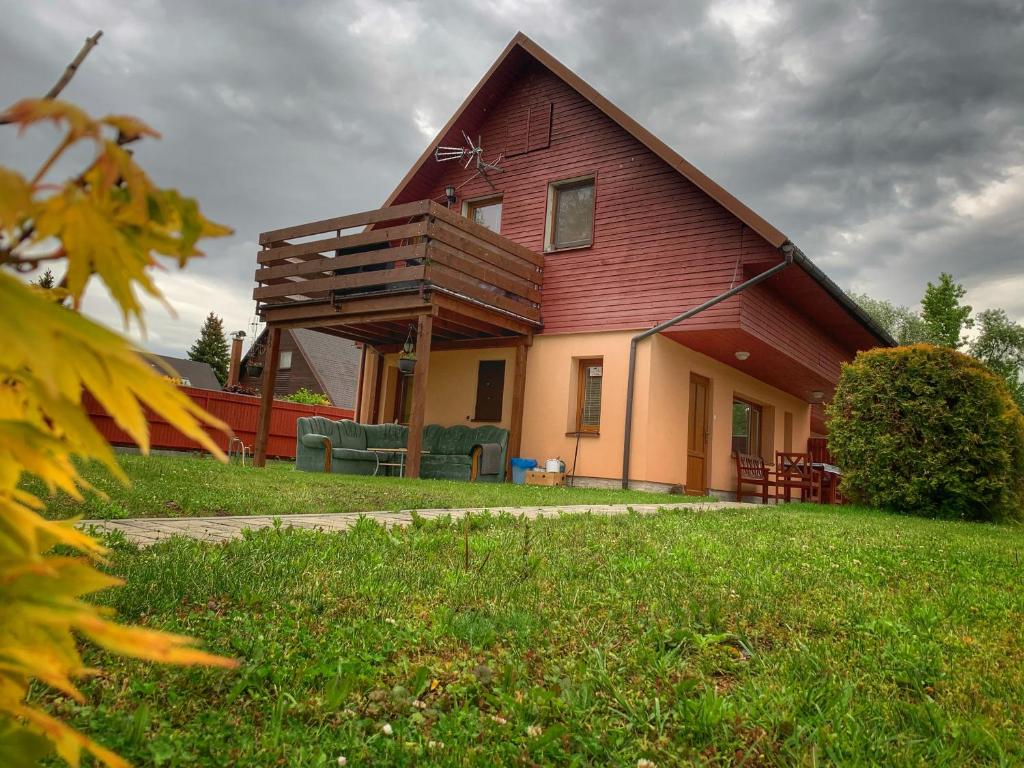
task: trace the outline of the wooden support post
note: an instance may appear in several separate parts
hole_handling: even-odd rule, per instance
[[[416,478],[420,476],[422,441],[422,434],[424,425],[430,358],[433,317],[427,313],[418,317],[416,349],[416,362],[413,377],[413,392],[407,446],[407,454],[406,476]]]
[[[525,338],[516,347],[515,366],[512,397],[513,397],[510,430],[505,471],[506,482],[511,476],[511,458],[518,457],[521,450],[522,428],[525,404],[525,391],[527,360],[531,339]]]
[[[270,327],[268,331],[268,344],[265,352],[263,377],[260,408],[258,418],[254,450],[253,465],[259,467],[264,467],[266,463],[268,441],[273,405],[275,384],[278,367],[281,329],[277,327]]]
[[[376,359],[375,374],[373,384],[373,397],[370,412],[369,423],[374,424],[379,423],[379,419],[384,371],[384,355],[377,349]]]
[[[357,382],[357,388],[353,412],[353,421],[358,423],[362,421],[361,413],[366,385],[367,373],[368,345],[364,343],[361,347],[360,361],[358,369]]]

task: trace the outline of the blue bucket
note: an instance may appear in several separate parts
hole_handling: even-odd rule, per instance
[[[533,459],[517,458],[512,458],[510,461],[512,472],[512,480],[513,484],[524,484],[527,471],[534,469],[537,465],[537,461]]]

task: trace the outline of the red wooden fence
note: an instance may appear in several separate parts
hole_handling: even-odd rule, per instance
[[[229,425],[234,434],[250,447],[254,445],[260,398],[256,397],[181,386],[180,389],[205,410]],[[268,456],[283,458],[295,458],[296,422],[300,416],[322,415],[336,420],[353,418],[353,410],[326,406],[304,405],[275,400],[273,404],[267,452]],[[147,412],[152,449],[201,450],[198,444],[184,436],[160,417]],[[127,434],[119,428],[96,400],[87,391],[83,398],[83,403],[93,423],[108,442],[115,445],[134,445]],[[227,450],[228,436],[212,429],[206,429],[221,448]]]

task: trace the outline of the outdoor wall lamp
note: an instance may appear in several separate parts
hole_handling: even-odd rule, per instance
[[[811,400],[814,402],[820,402],[824,396],[824,392],[819,390],[815,390],[810,393]]]
[[[448,185],[445,189],[445,195],[447,203],[449,208],[455,205],[456,201],[456,189],[453,185]]]
[[[735,352],[735,357],[740,361],[744,361],[748,359],[751,354],[747,351],[741,350]]]

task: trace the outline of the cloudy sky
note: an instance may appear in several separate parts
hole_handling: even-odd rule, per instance
[[[509,0],[432,2],[195,0],[32,0],[0,0],[0,103],[45,92],[88,35],[101,28],[105,35],[64,95],[94,113],[135,113],[162,132],[163,140],[137,145],[137,156],[157,182],[199,198],[208,215],[235,228],[234,238],[208,242],[206,258],[158,279],[178,317],[152,305],[145,345],[159,353],[183,355],[210,309],[225,317],[226,330],[249,329],[255,244],[259,231],[378,206],[517,30],[522,30],[789,236],[842,286],[905,304],[917,304],[926,282],[945,269],[965,284],[975,308],[1000,307],[1024,322],[1024,0],[857,2],[853,0],[663,0],[648,4],[586,0]],[[0,142],[0,164],[35,168],[54,136],[43,130],[18,141],[7,131]],[[107,298],[97,293],[88,300],[87,311],[117,327],[122,324]]]

